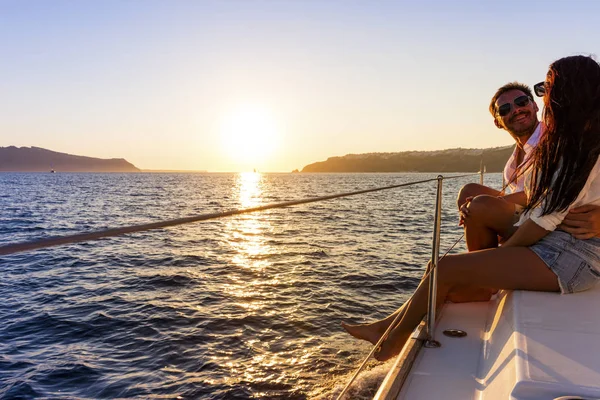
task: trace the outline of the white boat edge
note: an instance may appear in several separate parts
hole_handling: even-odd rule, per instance
[[[380,386],[374,397],[374,400],[381,400],[396,399],[404,383],[417,356],[423,345],[426,336],[425,327],[425,322],[422,322],[415,330],[413,334],[400,353],[396,358],[389,371]]]
[[[489,302],[445,304],[436,323],[435,338],[443,344],[441,348],[423,348],[424,324],[417,328],[412,337],[397,357],[374,398],[378,400],[457,399],[494,400],[498,399],[533,400],[558,399],[566,395],[570,399],[600,399],[600,306],[600,285],[585,292],[567,295],[552,293],[520,291],[502,291]],[[447,337],[442,333],[447,329],[460,329],[468,332],[465,338]]]

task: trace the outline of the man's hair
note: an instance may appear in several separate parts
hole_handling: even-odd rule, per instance
[[[497,110],[496,106],[496,102],[499,97],[503,94],[509,91],[514,90],[518,90],[526,94],[529,98],[533,100],[533,95],[530,86],[514,81],[516,82],[511,82],[504,85],[498,89],[492,98],[489,107],[489,111],[495,119]]]

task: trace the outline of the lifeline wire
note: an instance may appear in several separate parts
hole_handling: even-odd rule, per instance
[[[327,200],[361,194],[419,184],[433,181],[437,181],[437,178],[430,179],[351,192],[342,193],[331,195],[269,204],[261,206],[243,209],[236,209],[228,211],[201,215],[145,224],[113,228],[86,233],[81,233],[72,235],[58,236],[36,240],[9,244],[0,246],[0,256],[26,251],[93,240],[104,238],[112,237],[125,234],[162,228],[228,216],[291,206]],[[447,177],[443,179],[453,179],[477,175],[478,174],[469,174]]]

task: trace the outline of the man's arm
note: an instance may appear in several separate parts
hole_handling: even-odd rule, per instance
[[[594,237],[600,237],[600,206],[594,205],[585,205],[583,206],[571,209],[559,227],[562,230],[571,234],[578,239],[588,239]]]
[[[523,191],[519,191],[521,192],[517,192],[499,197],[509,202],[523,206],[526,206],[527,202],[527,198],[525,192]]]

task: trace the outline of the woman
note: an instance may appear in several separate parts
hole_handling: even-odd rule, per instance
[[[448,256],[440,261],[438,273],[438,306],[443,303],[453,287],[467,284],[492,289],[525,290],[570,293],[587,290],[600,280],[600,238],[580,240],[565,232],[556,229],[570,209],[585,204],[600,204],[600,66],[588,56],[573,56],[559,59],[551,65],[543,84],[545,133],[534,154],[534,165],[529,180],[528,201],[527,206],[518,223],[518,229],[501,247]],[[398,313],[402,314],[399,321],[375,355],[378,360],[386,360],[399,353],[414,329],[421,321],[427,310],[429,278],[425,277],[421,282],[410,300],[397,312],[382,320],[371,324],[342,326],[353,336],[376,343]]]

